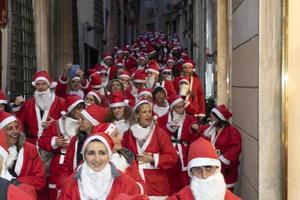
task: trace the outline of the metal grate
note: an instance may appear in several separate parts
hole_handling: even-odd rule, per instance
[[[12,35],[11,40],[11,48],[10,73],[11,77],[10,84],[10,90],[13,96],[18,95],[25,95],[26,98],[30,97],[33,93],[33,88],[31,84],[32,77],[36,71],[36,59],[35,50],[36,46],[35,43],[34,22],[33,15],[32,0],[11,0],[12,23],[11,30]]]

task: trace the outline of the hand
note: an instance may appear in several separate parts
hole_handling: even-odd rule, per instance
[[[22,104],[25,100],[23,97],[24,96],[17,96],[15,100],[14,104],[18,106]]]
[[[154,157],[153,159],[152,153],[145,153],[141,155],[137,155],[137,160],[142,163],[149,163],[154,162]]]
[[[73,64],[71,63],[67,63],[65,66],[64,70],[66,71],[64,72],[67,72],[71,69]]]
[[[55,145],[58,147],[67,148],[68,142],[67,144],[67,139],[66,139],[62,137],[57,137],[55,141]]]
[[[198,131],[199,127],[199,125],[195,123],[191,125],[191,128],[196,131]]]
[[[84,78],[84,73],[82,69],[78,69],[76,73],[80,78],[82,81]]]

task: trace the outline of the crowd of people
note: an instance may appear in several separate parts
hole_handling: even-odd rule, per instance
[[[59,77],[57,82],[53,81],[47,71],[37,71],[33,77],[32,84],[35,88],[33,97],[26,100],[20,95],[13,102],[9,102],[4,92],[0,92],[0,188],[0,199],[81,200],[171,199],[191,200],[206,199],[214,200],[241,199],[232,193],[238,178],[238,170],[241,147],[241,137],[239,131],[228,121],[233,115],[225,105],[216,106],[210,111],[209,124],[200,123],[206,114],[204,93],[192,59],[184,50],[175,34],[169,35],[156,32],[146,32],[138,36],[134,44],[120,48],[116,47],[110,52],[105,52],[100,61],[85,74],[83,70],[70,63],[66,64],[64,71]]]

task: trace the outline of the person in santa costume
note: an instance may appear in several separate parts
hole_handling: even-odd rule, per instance
[[[100,92],[91,91],[87,93],[84,99],[87,106],[89,106],[93,104],[95,104],[101,107],[106,107],[107,105],[107,98],[100,94]]]
[[[85,108],[85,104],[83,100],[79,96],[75,95],[71,95],[66,98],[65,105],[65,109],[61,118],[51,124],[48,128],[44,130],[43,135],[39,138],[38,143],[40,148],[48,152],[54,153],[50,163],[49,176],[48,185],[49,191],[49,199],[56,199],[57,195],[56,185],[58,178],[59,172],[64,161],[64,158],[66,153],[67,147],[72,137],[75,136],[78,131],[79,127],[79,123],[80,115],[81,111]]]
[[[231,200],[240,200],[240,198],[233,194],[230,190],[226,189],[226,185],[222,173],[220,172],[221,168],[221,164],[219,160],[215,150],[211,143],[203,138],[199,138],[199,139],[192,143],[189,150],[188,157],[188,174],[191,178],[190,185],[186,186],[181,190],[177,193],[169,197],[167,200]]]
[[[92,130],[94,126],[99,125],[99,124],[104,122],[104,116],[105,116],[107,112],[105,108],[100,107],[95,104],[92,104],[85,109],[81,111],[79,121],[79,129],[76,134],[76,135],[72,137],[68,146],[66,152],[64,159],[64,161],[59,172],[59,176],[56,187],[58,191],[59,190],[60,190],[66,178],[67,177],[73,173],[77,167],[83,160],[82,155],[80,152],[82,148],[82,146],[86,138],[90,135]]]
[[[114,147],[112,151],[112,156],[111,163],[113,163],[117,168],[118,169],[123,172],[127,175],[133,178],[136,182],[140,189],[140,193],[142,194],[146,194],[146,188],[144,180],[142,179],[138,169],[137,161],[135,160],[133,152],[126,148],[122,147],[122,136],[118,128],[114,124],[110,123],[103,123],[99,125],[98,125],[93,128],[92,133],[93,134],[101,133],[102,132],[107,134],[110,136],[114,143]]]
[[[60,97],[65,98],[69,95],[75,94],[79,96],[83,99],[85,93],[89,85],[89,82],[85,79],[84,78],[84,72],[80,69],[79,68],[74,77],[70,77],[69,79],[68,75],[68,74],[71,69],[73,65],[72,63],[69,63],[65,66],[63,74],[59,76],[58,82],[56,87],[55,90],[55,94]],[[70,80],[68,80],[71,78],[71,83]],[[69,85],[70,87],[67,86]]]
[[[166,171],[174,166],[178,160],[178,156],[171,142],[169,135],[155,124],[153,119],[151,103],[146,100],[141,100],[137,102],[134,108],[134,118],[132,122],[133,125],[130,128],[123,136],[123,146],[131,150],[134,154],[138,162],[139,170],[142,177],[146,184],[147,189],[147,193],[151,199],[165,199],[169,194],[169,186],[168,177]]]
[[[38,138],[42,136],[43,129],[47,127],[55,120],[59,119],[61,116],[61,112],[64,107],[64,100],[54,94],[50,90],[50,84],[52,81],[47,71],[39,71],[34,75],[32,84],[35,86],[35,91],[33,97],[25,101],[24,103],[13,108],[15,112],[17,117],[22,121],[24,127],[24,131],[26,136],[26,141],[36,145]]]
[[[7,162],[11,162],[7,160],[12,160],[8,157],[10,157],[9,146],[8,142],[9,140],[7,134],[4,129],[0,129],[0,199],[3,200],[32,200],[36,199],[36,192],[33,186],[28,185],[23,183],[21,183],[15,180],[13,181],[9,180],[10,174],[8,170]]]
[[[111,138],[106,133],[97,133],[89,136],[84,143],[81,151],[84,161],[73,174],[69,176],[66,180],[58,199],[61,200],[80,200],[101,199],[112,200],[121,193],[124,193],[130,195],[135,195],[139,194],[140,189],[134,180],[116,168],[110,161],[112,158],[112,151],[114,144]]]
[[[138,95],[137,100],[145,99],[146,100],[150,102],[151,104],[153,100],[152,91],[152,89],[150,88],[142,88],[138,90]]]
[[[151,60],[148,65],[148,67],[146,70],[147,74],[146,85],[148,88],[154,88],[158,85],[159,85],[165,88],[167,92],[168,95],[171,95],[176,93],[176,92],[173,85],[171,81],[167,80],[160,81],[159,78],[159,67],[157,62],[153,60]]]
[[[117,92],[122,92],[123,94],[124,90],[123,86],[119,79],[113,79],[112,81],[111,79],[109,86],[109,90],[110,94]]]
[[[112,94],[109,105],[109,109],[108,113],[105,118],[105,122],[109,122],[115,124],[118,128],[122,136],[123,136],[124,132],[125,132],[129,129],[130,125],[130,120],[132,112],[131,106],[130,108],[128,105],[128,101],[121,92],[117,92]]]
[[[198,134],[199,126],[195,117],[186,113],[185,110],[185,102],[179,95],[175,95],[175,94],[169,97],[169,105],[170,111],[166,114],[161,117],[157,119],[157,125],[166,131],[170,136],[173,144],[180,158],[176,165],[168,171],[168,175],[170,184],[170,193],[172,194],[179,191],[180,189],[189,184],[189,178],[187,174],[187,160],[189,145],[201,136]],[[178,175],[175,178],[174,174]]]
[[[238,167],[240,162],[239,159],[241,151],[241,137],[240,133],[237,128],[230,124],[228,120],[232,117],[232,114],[225,105],[222,104],[216,107],[211,110],[210,119],[210,125],[206,125],[201,127],[200,131],[203,136],[212,143],[216,150],[222,165],[222,169],[221,171],[224,176],[227,188],[233,191],[238,178]]]
[[[123,71],[118,77],[119,80],[123,86],[124,90],[124,91],[129,87],[131,86],[131,78],[129,74],[129,72],[125,71]]]
[[[197,77],[193,75],[194,65],[193,61],[189,60],[185,60],[182,65],[182,77],[178,77],[174,79],[174,85],[177,91],[177,94],[179,94],[186,97],[186,99],[190,99],[189,101],[194,105],[198,107],[194,110],[191,110],[190,113],[200,118],[201,119],[206,116],[205,115],[205,94],[204,94],[201,82],[198,77]],[[182,79],[183,76],[187,82],[186,86],[179,83]]]
[[[13,182],[18,183],[25,184],[33,187],[35,192],[40,192],[46,182],[45,177],[45,172],[43,163],[39,155],[35,145],[25,141],[25,135],[20,131],[18,122],[16,117],[1,110],[0,115],[0,129],[3,129],[5,134],[7,138],[8,149],[9,155],[6,161],[7,172],[5,178]],[[39,194],[39,199],[42,199],[42,194]]]
[[[153,90],[152,94],[153,96],[153,112],[156,113],[157,116],[160,117],[167,113],[169,110],[169,104],[166,98],[167,96],[167,92],[165,88],[161,86],[156,86]]]

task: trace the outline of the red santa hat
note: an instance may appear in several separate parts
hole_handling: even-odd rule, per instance
[[[152,89],[150,88],[142,88],[138,90],[138,96],[139,98],[144,95],[148,95],[152,97]]]
[[[216,166],[221,167],[221,163],[216,153],[216,151],[210,142],[203,138],[199,138],[199,139],[192,143],[189,148],[188,159],[188,174],[191,178],[193,174],[192,174],[191,170],[193,167],[210,166]]]
[[[100,75],[101,72],[101,74],[105,73],[108,74],[107,69],[105,68],[106,67],[101,65],[98,71]]]
[[[130,79],[130,75],[128,71],[124,70],[125,71],[122,71],[118,78],[120,79],[121,78],[126,78]]]
[[[179,83],[179,85],[183,83],[189,84],[189,81],[187,77],[181,77],[178,83]]]
[[[90,83],[93,89],[99,89],[101,86],[101,78],[99,73],[94,73],[90,78]]]
[[[133,110],[134,112],[138,110],[136,109],[140,108],[138,107],[144,104],[147,104],[152,105],[149,101],[145,99],[140,99],[142,100],[137,101],[135,105]]]
[[[145,75],[144,71],[140,70],[137,70],[134,74],[133,78],[133,82],[136,83],[146,83],[146,73]]]
[[[52,80],[50,77],[50,76],[47,71],[40,71],[36,72],[36,73],[33,78],[32,85],[35,86],[36,81],[41,81],[41,80],[46,82],[49,86],[50,87]]]
[[[232,116],[232,114],[224,104],[223,104],[221,105],[220,105],[212,109],[211,112],[215,113],[220,119],[224,121],[229,120]]]
[[[120,67],[124,67],[124,63],[123,63],[122,59],[118,59],[116,62],[116,66],[120,68]]]
[[[193,60],[187,59],[183,61],[182,66],[183,67],[187,66],[191,66],[194,67],[194,62],[192,61]]]
[[[103,102],[101,100],[101,96],[102,96],[99,92],[91,91],[85,96],[90,95],[91,95],[95,98],[96,98],[99,103]]]
[[[110,135],[117,129],[117,126],[112,123],[102,123],[98,125],[93,128],[91,134],[101,133],[102,132],[107,134]]]
[[[137,60],[142,60],[147,61],[147,55],[146,57],[145,53],[140,53],[138,56]]]
[[[170,65],[166,66],[163,70],[163,72],[172,72],[172,66],[168,66]]]
[[[89,69],[88,72],[90,77],[95,73],[99,73],[97,69],[95,68],[91,68],[93,69]]]
[[[93,104],[89,106],[85,109],[81,111],[81,114],[89,121],[94,125],[92,126],[95,126],[99,124],[104,121],[104,114],[98,111],[101,111],[101,109],[98,105],[94,104]]]
[[[103,55],[103,60],[108,59],[113,59],[110,52],[104,52]]]
[[[85,160],[85,151],[89,143],[95,140],[97,140],[103,143],[105,146],[108,152],[109,160],[112,158],[112,150],[114,146],[114,143],[111,137],[105,133],[101,132],[96,132],[98,133],[91,134],[84,142],[82,148],[81,154],[83,155],[83,159]]]
[[[4,111],[0,111],[0,129],[4,128],[5,126],[14,121],[17,121],[17,118],[14,116]]]
[[[123,96],[122,92],[117,92],[113,93],[111,98],[110,101],[109,107],[116,107],[123,106],[127,106],[129,102],[126,98],[125,100],[124,94]]]
[[[156,96],[154,95],[159,91],[163,91],[165,94],[167,98],[168,94],[166,88],[160,85],[159,84],[158,82],[157,85],[153,88],[152,92],[152,96]]]
[[[85,104],[85,102],[77,95],[70,95],[66,97],[64,107],[64,111],[62,111],[62,113],[63,115],[72,111],[75,107],[81,103]]]
[[[6,161],[9,155],[9,153],[8,148],[9,150],[8,140],[6,132],[2,129],[0,129],[0,156],[4,159],[2,160]],[[4,170],[3,168],[2,170]]]
[[[171,109],[178,103],[184,101],[181,97],[181,96],[174,94],[173,94],[168,98],[169,108],[170,109]]]
[[[175,61],[174,57],[168,57],[167,59],[167,63],[170,62],[176,63],[175,62]]]
[[[148,72],[152,72],[158,74],[159,74],[159,67],[158,63],[154,60],[150,60],[148,66],[147,70],[145,71]]]
[[[4,91],[0,90],[0,104],[7,104],[8,103],[6,95]]]

